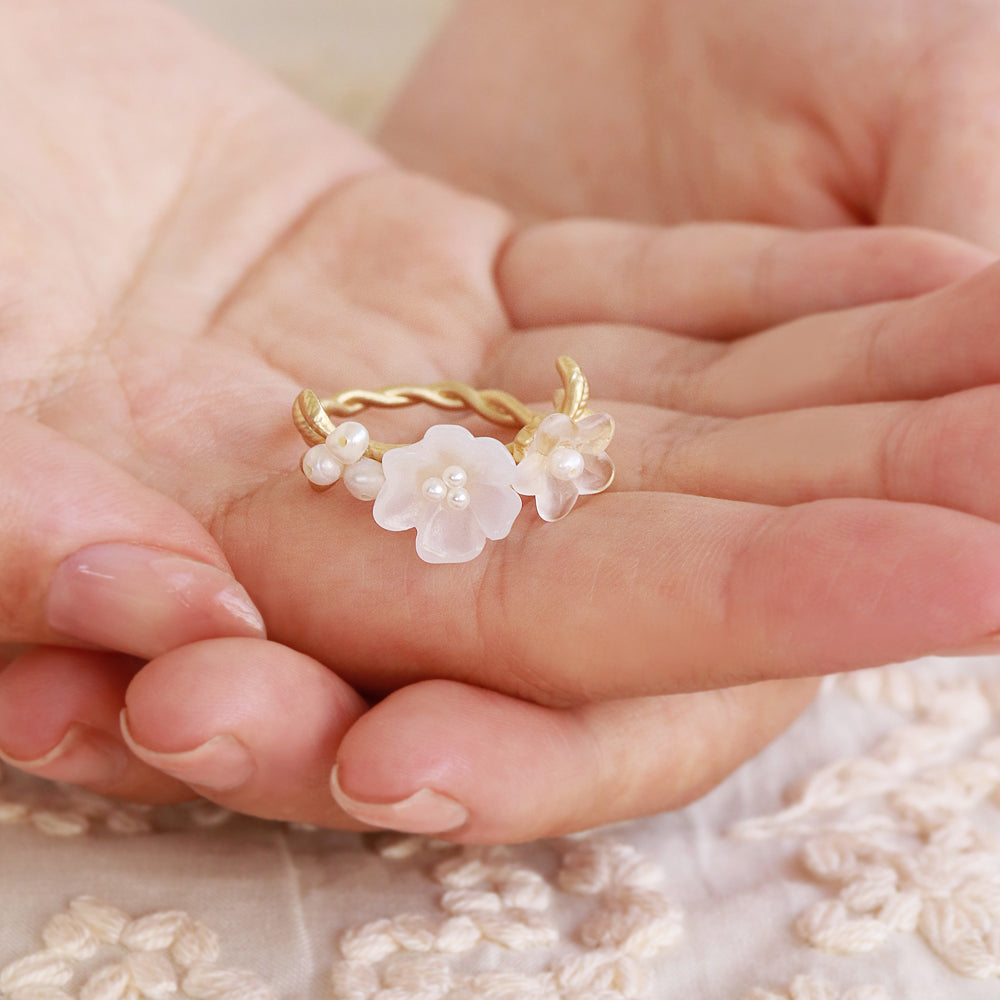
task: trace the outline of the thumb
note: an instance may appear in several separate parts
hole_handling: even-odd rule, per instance
[[[680,807],[702,796],[787,727],[810,701],[816,685],[809,679],[745,685],[725,691],[628,699],[563,709],[550,708],[457,682],[425,681],[398,690],[358,718],[342,737],[331,779],[332,796],[346,814],[369,825],[438,836],[461,842],[508,843],[564,834]]]
[[[82,446],[33,421],[16,415],[1,415],[0,424],[0,468],[6,473],[0,495],[0,642],[94,645],[148,658],[195,640],[220,636],[262,636],[263,621],[245,590],[233,577],[223,554],[211,536],[186,510]]]

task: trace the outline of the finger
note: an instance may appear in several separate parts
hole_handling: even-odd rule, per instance
[[[20,769],[43,778],[77,784],[106,795],[152,802],[168,802],[191,797],[192,793],[180,783],[149,768],[127,751],[118,726],[126,689],[139,664],[131,658],[103,652],[40,647],[20,656],[0,670],[0,757]]]
[[[5,414],[0,419],[3,467],[17,473],[6,478],[0,511],[0,636],[4,641],[96,645],[147,658],[194,639],[220,635],[262,635],[263,621],[244,589],[236,582],[219,547],[201,525],[184,509],[77,444],[32,421]]]
[[[391,695],[355,723],[341,743],[332,785],[336,799],[352,816],[371,825],[418,833],[431,833],[462,842],[504,843],[558,835],[679,807],[704,794],[791,723],[816,691],[813,681],[781,682],[701,694],[627,700],[569,710],[549,709],[474,687],[443,681],[415,684]]]
[[[1000,325],[997,308],[1000,297],[1000,265],[993,266],[962,282],[907,302],[878,304],[806,317],[722,345],[635,327],[560,327],[521,333],[497,344],[483,378],[525,399],[544,400],[551,397],[553,378],[549,358],[567,353],[581,364],[597,394],[697,413],[736,416],[823,405],[928,398],[1000,381]]]
[[[742,341],[710,367],[697,381],[696,390],[705,399],[725,399],[726,412],[731,415],[802,406],[883,400],[924,399],[1000,380],[997,304],[1000,299],[1000,265],[994,265],[965,280],[908,302],[870,306],[793,322]]]
[[[835,230],[803,233],[759,225],[715,223],[664,228],[605,221],[569,221],[532,226],[511,241],[497,268],[498,283],[514,327],[525,328],[580,322],[634,323],[695,337],[725,339],[773,326],[800,316],[917,295],[971,275],[996,259],[994,255],[953,238],[917,230]]]
[[[271,818],[290,819],[332,827],[357,828],[358,824],[343,815],[329,793],[329,776],[342,735],[366,708],[361,698],[334,674],[313,659],[271,642],[248,639],[219,639],[192,644],[150,662],[133,680],[127,692],[123,726],[130,748],[150,766],[185,783],[217,803],[240,812]]]
[[[617,470],[612,489],[674,491],[757,503],[787,506],[830,497],[865,497],[938,505],[1000,522],[1000,442],[995,431],[1000,422],[1000,386],[984,386],[932,400],[813,408],[727,420],[616,404],[617,429],[613,447]]]
[[[548,525],[524,510],[509,536],[469,563],[431,566],[415,557],[412,532],[386,532],[373,525],[370,509],[340,491],[302,497],[302,483],[275,480],[254,502],[263,536],[250,542],[239,529],[249,512],[234,508],[232,526],[219,525],[232,565],[249,581],[275,628],[275,636],[332,665],[348,683],[384,691],[430,675],[481,683],[518,695],[557,703],[685,691],[870,666],[980,642],[1000,629],[1000,526],[969,515],[925,505],[837,498],[782,509],[673,493],[609,493],[583,498],[567,519]],[[280,566],[259,566],[259,545],[285,554]]]

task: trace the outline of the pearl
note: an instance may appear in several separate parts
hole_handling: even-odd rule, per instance
[[[346,489],[357,499],[370,502],[376,498],[385,481],[385,476],[380,462],[369,458],[363,458],[356,462],[346,467],[343,474],[343,478]]]
[[[341,477],[342,467],[325,445],[318,445],[309,449],[302,458],[302,469],[309,481],[318,486],[328,486],[333,484]]]
[[[446,468],[442,474],[442,479],[449,488],[456,489],[466,486],[468,480],[468,476],[465,470],[461,466],[453,465]]]
[[[369,445],[369,433],[363,425],[355,421],[346,421],[335,428],[333,432],[327,438],[326,445],[337,459],[344,465],[348,465],[361,459]]]
[[[550,453],[548,464],[550,473],[556,480],[567,481],[580,477],[584,470],[584,458],[577,450],[563,446],[558,446]]]
[[[448,492],[448,488],[441,478],[431,477],[424,481],[421,487],[421,493],[425,498],[434,502],[440,502],[446,499]]]
[[[468,508],[471,503],[471,495],[467,489],[463,487],[448,489],[446,500],[447,506],[451,509],[459,511]]]

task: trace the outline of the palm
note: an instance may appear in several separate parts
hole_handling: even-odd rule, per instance
[[[1000,28],[1000,9],[993,0],[875,5],[859,2],[800,5],[792,0],[692,3],[681,0],[567,3],[483,2],[464,5],[387,120],[383,138],[406,160],[507,202],[529,216],[596,214],[671,223],[690,219],[737,218],[811,227],[870,221],[931,225],[995,247],[1000,246],[996,216],[1000,190],[992,166],[1000,140],[996,113],[1000,91],[993,53]]]
[[[49,76],[31,98],[57,114],[20,126],[22,159],[6,164],[7,187],[19,197],[5,208],[8,233],[6,319],[18,336],[5,344],[3,409],[32,415],[107,457],[191,510],[220,537],[246,531],[240,514],[253,506],[258,534],[276,521],[276,506],[290,497],[297,517],[307,510],[320,535],[334,501],[310,508],[311,494],[294,471],[302,446],[289,421],[290,403],[303,385],[331,389],[407,380],[472,379],[489,343],[507,327],[490,271],[508,224],[502,212],[388,168],[379,155],[168,14],[139,8],[101,43],[110,55],[97,73]],[[16,69],[42,63],[51,38],[37,25],[38,49],[10,55]],[[134,51],[153,36],[162,63],[177,62],[172,76]],[[121,70],[114,57],[131,54],[128,103],[121,102]],[[99,18],[85,12],[62,32],[97,31]],[[282,567],[297,556],[276,540],[269,556]],[[53,134],[70,147],[68,156],[55,160],[49,151]],[[7,127],[13,129],[24,108],[9,100]]]
[[[3,409],[30,412],[115,459],[200,512],[206,521],[297,459],[285,412],[301,384],[330,387],[408,377],[468,376],[504,320],[488,269],[506,223],[501,213],[383,169],[379,155],[169,15],[140,8],[102,43],[110,54],[98,73],[45,79],[31,99],[57,114],[33,118],[31,132],[19,127],[21,157],[4,163],[8,190],[5,315],[22,336],[4,371]],[[156,56],[173,67],[172,75],[143,57],[141,40],[156,35]],[[131,54],[128,103],[121,102],[121,70],[112,57]],[[21,51],[9,59],[18,67],[42,62],[46,53]],[[7,129],[29,109],[7,101]],[[97,31],[99,17],[83,11],[84,30]],[[53,135],[67,148],[64,157],[52,157]]]

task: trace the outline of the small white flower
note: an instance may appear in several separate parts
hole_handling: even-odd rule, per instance
[[[394,532],[415,528],[417,555],[429,563],[465,562],[480,554],[487,539],[497,540],[507,536],[521,508],[521,499],[513,487],[516,465],[508,450],[494,438],[476,437],[459,425],[437,425],[430,427],[420,442],[386,451],[382,461],[385,482],[374,502],[373,517],[380,526]]]
[[[614,431],[614,421],[607,413],[592,413],[576,421],[559,412],[548,415],[539,425],[524,457],[517,466],[515,487],[522,495],[535,497],[538,516],[547,521],[556,521],[569,513],[579,496],[598,493],[609,487],[614,475],[614,465],[605,453]]]
[[[383,479],[379,462],[363,457],[370,443],[367,429],[360,423],[346,420],[331,432],[324,443],[310,448],[302,458],[302,469],[307,478],[315,485],[325,487],[332,485],[343,477],[346,488],[357,498],[371,501],[377,494]]]

